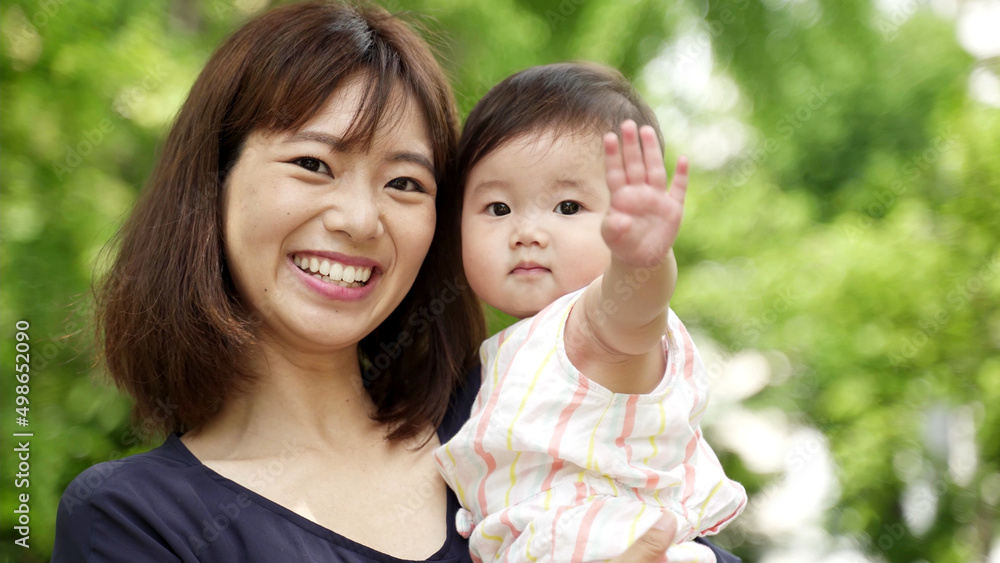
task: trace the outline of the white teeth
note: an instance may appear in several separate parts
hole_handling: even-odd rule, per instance
[[[360,287],[371,278],[372,268],[352,265],[346,266],[340,263],[316,257],[305,257],[293,256],[293,262],[297,267],[319,279],[345,287],[355,288]]]

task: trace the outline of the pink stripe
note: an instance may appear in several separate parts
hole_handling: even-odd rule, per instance
[[[689,500],[694,491],[695,483],[695,467],[690,461],[697,449],[700,436],[700,431],[696,431],[695,435],[687,445],[685,458],[683,463],[685,474],[684,487],[682,495],[683,501],[681,504],[684,511],[685,518],[690,522],[692,521],[688,507]]]
[[[483,444],[486,431],[493,411],[499,398],[501,389],[511,368],[514,364],[513,359],[509,363],[503,377],[498,381],[496,386],[493,390],[480,418],[473,444],[474,450],[479,457],[483,459],[487,467],[487,472],[479,483],[478,494],[480,518],[484,518],[488,513],[485,487],[488,479],[497,467],[495,457],[484,449]],[[533,320],[527,336],[518,348],[518,352],[530,341],[532,334],[539,324],[542,316],[538,315]]]
[[[738,507],[727,517],[719,522],[713,527],[705,531],[704,533],[714,532],[718,532],[721,527],[727,522],[736,516],[745,504],[747,499],[742,499]]]
[[[484,405],[479,394],[478,393],[476,399],[474,402],[472,410],[470,414],[470,418],[473,418],[479,414],[484,407]],[[510,327],[506,327],[497,334],[497,353],[506,337],[506,333]],[[480,374],[480,389],[481,389],[488,376],[488,370],[489,366],[481,365]]]
[[[573,414],[582,403],[588,391],[588,386],[584,380],[581,380],[571,400],[570,404],[565,407],[560,414],[547,451],[550,457],[555,460],[551,470],[543,482],[541,489],[544,491],[550,488],[555,475],[564,465],[559,453],[561,442]]]
[[[700,438],[700,429],[695,431],[695,434],[687,444],[685,458],[683,463],[685,472],[685,480],[683,496],[685,503],[689,500],[695,485],[694,480],[695,470],[694,466],[691,462],[692,457],[697,449]]]
[[[646,499],[639,488],[633,488],[635,487],[631,488],[630,489],[638,500],[643,503],[650,504]]]
[[[683,337],[684,345],[684,357],[685,379],[690,380],[693,374],[694,356],[693,348],[694,349],[693,341],[683,324],[678,324]]]
[[[631,458],[632,449],[630,445],[626,444],[625,439],[630,436],[634,428],[635,416],[635,406],[639,396],[634,394],[629,396],[626,405],[626,410],[625,417],[623,424],[622,434],[616,440],[616,446],[625,449],[627,459]]]
[[[542,491],[546,491],[550,489],[554,477],[557,473],[564,465],[564,460],[560,459],[555,459],[552,465],[552,467],[549,473],[543,482],[541,489]]]
[[[718,468],[722,469],[721,463],[717,457],[711,449],[707,442],[702,441],[699,445],[702,450],[706,452],[704,457],[712,463]]]
[[[679,324],[684,340],[684,377],[689,386],[692,390],[694,399],[692,407],[692,413],[702,401],[702,397],[697,386],[693,379],[693,372],[695,361],[694,343],[690,335],[687,331],[683,324]]]
[[[558,546],[557,544],[558,536],[557,532],[559,527],[559,521],[563,513],[571,507],[566,506],[562,506],[557,509],[552,522],[551,536],[551,548],[552,548],[550,556],[554,558],[555,553]]]
[[[640,395],[630,395],[626,405],[626,411],[622,433],[616,440],[616,446],[621,449],[624,449],[626,460],[626,464],[632,468],[636,468],[631,464],[632,454],[632,446],[626,442],[626,438],[630,437],[634,430],[636,406]],[[659,474],[648,468],[640,468],[640,471],[646,475],[647,481],[645,487],[649,489],[655,489],[659,479]]]
[[[602,500],[593,503],[589,506],[581,524],[572,558],[572,561],[584,561],[584,555],[589,536],[590,531],[597,514],[606,501]]]
[[[500,522],[506,526],[507,526],[511,533],[512,541],[517,539],[521,535],[522,531],[518,529],[510,520],[508,514],[510,508],[507,508],[500,512],[499,517]]]

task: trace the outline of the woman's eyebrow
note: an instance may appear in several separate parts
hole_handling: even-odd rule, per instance
[[[321,132],[313,131],[299,131],[285,139],[285,143],[290,143],[306,141],[318,142],[326,145],[336,152],[346,152],[347,146],[341,138]]]
[[[422,154],[418,153],[401,151],[389,154],[387,160],[391,162],[407,162],[416,164],[426,168],[431,175],[436,178],[436,175],[434,165],[428,157]]]
[[[348,148],[346,144],[341,138],[321,132],[313,131],[298,131],[287,138],[284,142],[289,143],[308,141],[318,142],[327,145],[333,152],[346,152]],[[401,151],[392,153],[385,159],[391,162],[408,162],[416,164],[426,168],[431,175],[436,177],[435,169],[433,164],[429,158],[423,154],[413,152]]]

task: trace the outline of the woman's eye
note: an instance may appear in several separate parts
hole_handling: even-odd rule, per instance
[[[563,201],[558,204],[554,211],[558,214],[569,215],[573,215],[578,213],[581,209],[581,207],[579,203],[572,201]]]
[[[424,192],[426,191],[421,184],[412,178],[404,177],[400,177],[389,181],[386,186],[406,192]]]
[[[312,172],[326,174],[330,174],[329,167],[320,159],[313,157],[300,157],[290,161],[294,164]]]
[[[511,211],[508,205],[504,203],[500,202],[495,202],[487,205],[485,210],[488,215],[495,216],[503,216],[509,214]]]

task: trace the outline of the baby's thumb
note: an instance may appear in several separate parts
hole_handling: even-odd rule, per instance
[[[608,563],[654,563],[664,561],[665,552],[671,545],[677,530],[677,519],[671,514],[666,512],[655,524],[621,555],[613,559]]]

